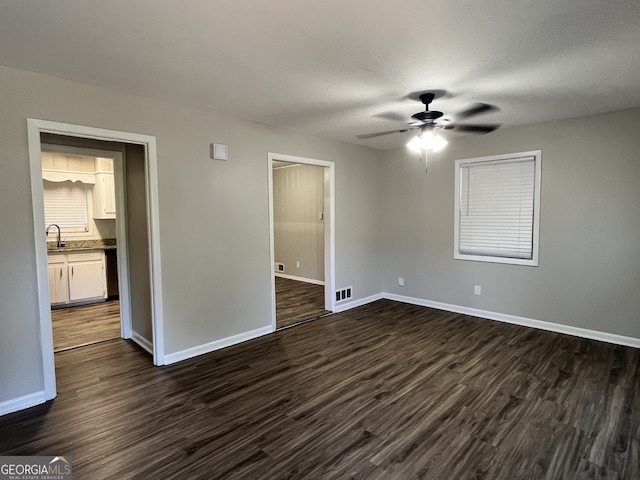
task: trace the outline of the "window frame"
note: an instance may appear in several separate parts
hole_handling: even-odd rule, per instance
[[[88,238],[93,235],[92,226],[93,217],[92,212],[91,192],[93,185],[87,184],[83,182],[74,182],[69,180],[62,182],[54,182],[43,178],[43,197],[46,197],[48,188],[56,186],[70,181],[74,187],[82,187],[84,190],[83,194],[86,211],[86,226],[60,226],[60,234],[67,237],[80,238]],[[49,223],[45,217],[45,228],[49,225],[61,223],[57,220],[53,220],[49,219]],[[46,241],[52,241],[50,236]],[[54,234],[57,232],[55,229]]]
[[[542,150],[537,150],[512,153],[455,160],[455,181],[454,224],[454,259],[463,260],[505,264],[531,266],[539,266],[539,233],[540,211],[540,197]],[[533,215],[532,238],[532,254],[531,259],[526,259],[503,256],[481,255],[466,254],[460,252],[460,222],[461,166],[473,163],[479,163],[514,160],[527,157],[534,157]]]

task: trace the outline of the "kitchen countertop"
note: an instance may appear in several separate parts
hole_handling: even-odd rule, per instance
[[[115,239],[107,239],[105,240],[90,240],[68,241],[66,242],[66,246],[61,247],[57,247],[55,242],[47,242],[47,253],[69,253],[94,250],[112,250],[117,248]]]

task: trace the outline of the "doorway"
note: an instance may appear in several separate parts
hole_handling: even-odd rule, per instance
[[[103,142],[110,146],[119,143],[127,161],[124,165],[116,159],[114,167],[116,187],[116,209],[124,214],[116,217],[116,239],[119,251],[118,260],[120,309],[122,319],[121,336],[132,340],[153,354],[154,365],[164,365],[164,353],[159,236],[157,164],[155,137],[130,133],[34,119],[27,119],[33,213],[41,345],[44,376],[44,391],[45,401],[56,397],[56,383],[46,244],[41,239],[46,238],[42,172],[42,135],[58,135],[73,139],[80,143]],[[138,334],[131,322],[132,311],[136,306],[135,298],[144,296],[146,292],[150,313],[149,338]],[[146,234],[133,236],[130,232],[136,228],[143,228]],[[138,211],[144,211],[141,221],[135,221]],[[129,249],[137,248],[139,255],[129,255]],[[142,188],[131,188],[129,181]],[[127,196],[125,196],[125,182],[127,182]],[[104,150],[119,150],[112,147]],[[139,268],[142,263],[146,268]]]
[[[116,220],[126,212],[116,210],[116,191],[122,189],[123,159],[124,149],[122,144],[114,143],[111,150],[72,146],[88,142],[69,137],[42,133],[41,138],[41,156],[45,219],[49,294],[51,307],[54,353],[124,337],[131,328],[129,315],[121,315],[117,261],[118,251]],[[124,280],[124,304],[129,305],[127,279]],[[120,226],[120,237],[126,239],[126,228]],[[101,143],[97,147],[109,148],[109,144]],[[119,253],[126,254],[126,245]]]
[[[284,328],[329,314],[334,310],[334,220],[335,216],[334,197],[334,162],[270,153],[268,157],[269,177],[269,197],[272,277],[273,330]]]

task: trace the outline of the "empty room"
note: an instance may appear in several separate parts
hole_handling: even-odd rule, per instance
[[[0,5],[0,220],[0,478],[40,462],[80,478],[325,479],[640,479],[640,294],[640,4],[627,0],[546,0],[311,2],[25,1],[5,0]],[[87,322],[105,321],[108,302],[112,333],[59,347],[58,314],[91,307]]]

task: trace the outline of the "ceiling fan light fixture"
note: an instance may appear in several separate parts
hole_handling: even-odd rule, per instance
[[[435,134],[430,131],[423,132],[412,139],[406,146],[418,154],[421,150],[437,152],[441,151],[448,143],[442,136]]]
[[[441,136],[432,134],[433,138],[431,142],[431,147],[430,147],[433,152],[438,152],[445,148],[448,144],[448,141],[446,140]]]
[[[414,137],[407,143],[407,147],[413,151],[417,153],[420,153],[422,146],[422,142],[420,136],[421,135],[418,135]]]

